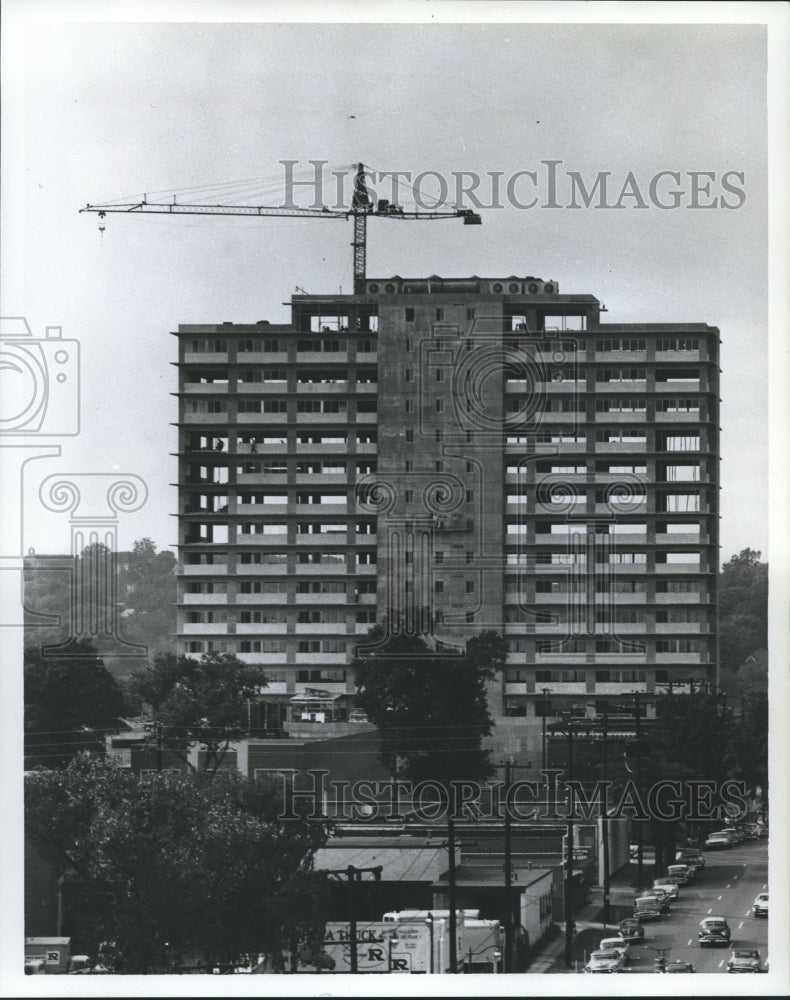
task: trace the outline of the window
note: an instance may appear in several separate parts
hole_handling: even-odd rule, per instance
[[[642,351],[646,350],[646,343],[645,339],[635,338],[613,338],[615,339],[596,340],[596,351],[608,353],[626,351]]]
[[[405,412],[409,413],[413,413],[415,410],[415,401],[412,399],[406,399],[404,404]]]
[[[465,503],[473,503],[475,498],[474,491],[469,489],[465,491]]]
[[[616,368],[612,369],[599,369],[596,373],[596,381],[601,382],[645,381],[645,369],[637,368]]]
[[[299,640],[297,643],[297,653],[316,653],[320,652],[320,640]]]
[[[405,352],[412,352],[414,348],[414,341],[408,338],[405,342]]]
[[[441,308],[437,308],[436,311],[436,320],[438,321],[442,321],[444,317],[444,310]]]
[[[413,322],[415,318],[415,309],[411,307],[407,307],[405,310],[405,320],[408,322]]]
[[[287,620],[287,611],[280,609],[268,609],[266,610],[241,610],[239,613],[239,623],[285,623]]]
[[[409,472],[413,471],[413,464],[412,460],[408,459],[404,463],[404,471],[408,473]]]
[[[437,399],[435,402],[436,412],[444,412],[444,399]]]
[[[405,382],[409,383],[413,381],[413,368],[405,368],[403,372],[403,378]]]
[[[657,399],[656,406],[657,412],[675,413],[677,412],[700,413],[700,403],[699,399],[691,398],[671,399]]]
[[[435,552],[434,557],[434,561],[438,564],[444,563],[444,556],[445,552],[440,550]]]
[[[465,583],[465,591],[467,594],[471,594],[475,593],[476,587],[474,580],[467,580]]]
[[[656,350],[660,352],[665,351],[697,351],[699,348],[699,338],[692,338],[681,337],[679,338],[659,338],[656,343]]]
[[[406,503],[412,503],[414,500],[414,489],[408,489],[404,491],[404,498]]]
[[[468,624],[474,624],[474,611],[467,611],[465,614],[465,622]]]
[[[444,582],[440,580],[436,580],[434,586],[434,592],[437,594],[444,594]]]
[[[357,565],[375,565],[377,561],[376,552],[371,552],[369,553],[361,552],[357,554]]]
[[[263,413],[287,413],[287,403],[283,400],[264,400],[262,406]],[[251,408],[255,406],[255,401],[246,401],[249,405],[246,412],[261,412],[261,404],[257,403],[257,408]],[[245,412],[242,406],[245,401],[241,400],[239,403],[239,412]]]
[[[656,582],[656,593],[697,593],[700,589],[700,583],[690,580],[665,580]]]
[[[405,432],[405,439],[406,443],[413,443],[414,439],[414,431],[411,429],[407,429]]]

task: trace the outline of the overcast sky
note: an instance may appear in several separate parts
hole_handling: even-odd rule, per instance
[[[659,170],[678,171],[687,193],[690,171],[713,172],[712,196],[720,195],[722,173],[743,172],[745,201],[736,209],[650,208],[590,209],[501,208],[483,212],[483,225],[370,223],[368,275],[534,275],[557,280],[563,292],[595,294],[608,306],[607,322],[705,322],[720,327],[722,339],[722,559],[748,546],[767,552],[766,48],[764,28],[746,25],[354,24],[38,24],[27,26],[14,55],[25,86],[14,94],[24,128],[14,147],[24,236],[6,273],[3,314],[26,316],[36,337],[53,323],[81,344],[82,432],[62,441],[62,456],[30,464],[24,494],[33,500],[42,477],[66,471],[138,473],[149,485],[148,505],[120,521],[120,547],[148,534],[162,548],[175,543],[176,414],[176,340],[168,334],[181,323],[288,321],[286,301],[297,285],[312,293],[351,291],[350,222],[109,216],[101,236],[96,215],[78,213],[80,206],[144,192],[176,191],[260,177],[273,205],[283,198],[281,160],[325,160],[336,170],[361,160],[380,170],[503,172],[538,170],[550,158],[592,183],[599,171],[610,171],[616,193],[631,170],[643,193]],[[23,542],[40,552],[69,550],[68,519],[28,502]]]

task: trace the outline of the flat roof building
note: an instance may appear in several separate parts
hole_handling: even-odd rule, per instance
[[[716,682],[719,467],[719,331],[708,324],[602,324],[600,303],[593,295],[562,295],[556,282],[531,277],[443,279],[368,279],[364,295],[294,295],[291,325],[227,323],[179,326],[179,567],[178,647],[185,654],[224,650],[268,667],[259,727],[280,732],[292,723],[348,723],[355,688],[349,664],[371,625],[391,612],[393,627],[424,634],[453,650],[484,628],[502,631],[508,642],[507,666],[489,690],[491,713],[496,717],[615,710],[631,695]]]

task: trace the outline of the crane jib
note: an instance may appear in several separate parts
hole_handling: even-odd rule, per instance
[[[288,217],[293,218],[354,219],[354,233],[353,250],[355,291],[359,293],[364,287],[366,264],[366,225],[368,217],[396,220],[429,221],[454,218],[461,218],[465,225],[480,225],[482,220],[478,214],[468,209],[451,209],[428,211],[406,211],[383,201],[375,205],[358,202],[347,209],[303,208],[292,206],[210,205],[178,203],[174,197],[171,203],[149,202],[145,199],[131,203],[111,203],[96,205],[88,204],[79,212],[96,212],[102,220],[108,213],[130,214],[239,216],[250,217]]]

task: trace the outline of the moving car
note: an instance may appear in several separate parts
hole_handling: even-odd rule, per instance
[[[758,973],[763,971],[760,958],[759,951],[755,949],[734,949],[730,958],[727,964],[727,971],[730,973]]]
[[[693,963],[677,960],[668,964],[665,970],[666,973],[695,973],[695,969]]]
[[[619,923],[619,935],[623,940],[628,942],[637,941],[641,942],[644,938],[644,929],[636,918],[626,918]]]
[[[758,917],[763,916],[767,918],[768,916],[769,904],[769,892],[761,892],[755,899],[753,905],[753,916]]]
[[[698,933],[698,943],[702,948],[706,945],[717,946],[727,946],[730,944],[731,932],[726,920],[724,917],[716,916],[711,916],[703,919],[700,923],[700,930]]]
[[[706,837],[705,846],[705,850],[722,849],[729,849],[733,844],[733,839],[729,833],[725,832],[715,832]]]
[[[621,971],[624,964],[624,960],[622,954],[617,951],[611,950],[597,950],[592,952],[588,961],[584,968],[584,972],[589,973],[616,973]]]
[[[628,962],[630,958],[630,944],[621,937],[617,936],[605,938],[600,941],[598,950],[605,951],[617,952],[622,955],[624,963]]]
[[[676,880],[667,876],[662,877],[654,880],[653,885],[653,889],[660,889],[666,893],[670,900],[674,900],[678,898],[679,894],[679,888]]]

